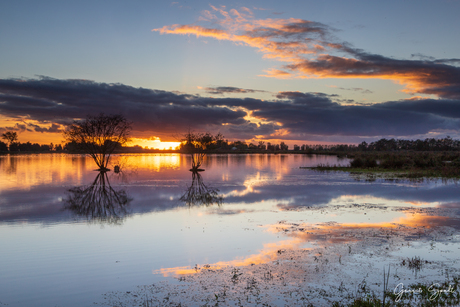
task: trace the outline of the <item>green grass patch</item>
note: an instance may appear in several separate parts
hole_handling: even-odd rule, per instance
[[[383,177],[406,178],[460,178],[460,153],[456,152],[377,152],[355,154],[349,164],[349,166],[325,165],[320,165],[308,168],[321,171],[344,171],[359,174],[366,174],[372,176]]]

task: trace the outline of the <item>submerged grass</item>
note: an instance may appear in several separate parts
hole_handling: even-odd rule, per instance
[[[372,291],[364,284],[359,291],[354,294],[350,297],[337,301],[328,301],[327,306],[339,307],[408,307],[417,306],[426,307],[449,306],[460,306],[460,301],[459,284],[460,278],[447,279],[441,283],[427,284],[419,283],[410,285],[406,288],[397,286],[394,290],[387,290],[389,271],[384,271],[383,300],[379,299],[377,294]],[[266,285],[253,277],[246,280],[245,293],[240,297],[236,303],[229,297],[227,291],[233,291],[225,286],[220,292],[214,293],[212,298],[199,305],[208,307],[215,306],[227,306],[231,305],[242,306],[279,306],[276,304],[269,304],[263,303],[260,299],[261,291]],[[144,307],[157,306],[182,306],[182,303],[170,301],[170,298],[178,294],[174,290],[163,297],[158,298],[152,293],[149,295],[132,294],[137,298],[135,305]],[[326,306],[325,304],[313,304],[308,301],[308,294],[301,291],[299,301],[299,306],[305,306],[309,307],[318,306]],[[120,302],[111,302],[110,306],[116,307],[131,306]],[[186,302],[183,306],[189,306]],[[327,296],[326,291],[323,295]]]

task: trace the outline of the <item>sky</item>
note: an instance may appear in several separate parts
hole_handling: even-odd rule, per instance
[[[221,133],[229,140],[284,142],[288,144],[357,143],[385,138],[423,139],[449,136],[460,139],[460,42],[458,38],[460,1],[449,0],[435,1],[219,1],[35,1],[17,0],[0,2],[0,132],[17,131],[20,142],[59,143],[63,141],[62,132],[72,121],[99,114],[122,114],[133,123],[133,143],[150,147],[171,147],[187,131]]]

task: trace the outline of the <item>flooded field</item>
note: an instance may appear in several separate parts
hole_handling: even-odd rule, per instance
[[[111,170],[115,164],[121,165],[121,172],[98,173],[92,159],[83,156],[56,154],[0,156],[0,306],[221,306],[328,306],[334,301],[346,302],[355,297],[374,295],[382,297],[384,272],[389,270],[387,290],[395,293],[414,283],[432,284],[452,281],[459,275],[460,229],[460,191],[457,182],[437,180],[421,181],[369,179],[342,172],[320,172],[298,168],[320,164],[348,164],[348,160],[332,156],[300,155],[212,155],[205,158],[204,172],[192,175],[189,156],[176,154],[120,155],[112,157]]]

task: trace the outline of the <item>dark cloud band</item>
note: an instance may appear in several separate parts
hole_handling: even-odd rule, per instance
[[[423,135],[435,130],[445,130],[456,131],[460,130],[460,101],[455,99],[431,99],[395,101],[363,106],[355,105],[341,105],[338,101],[340,96],[321,93],[279,92],[272,101],[249,98],[216,98],[132,87],[121,84],[109,84],[83,80],[63,80],[43,77],[39,79],[20,80],[14,79],[0,79],[0,111],[2,115],[20,120],[29,119],[48,124],[49,129],[29,124],[25,129],[41,132],[59,132],[59,124],[66,124],[77,118],[85,118],[88,114],[109,113],[123,113],[134,125],[133,137],[145,137],[154,135],[171,139],[173,133],[181,133],[191,128],[198,131],[219,131],[229,138],[241,139],[262,138],[304,139],[308,136],[341,136],[370,137]],[[250,114],[252,119],[248,120]]]

